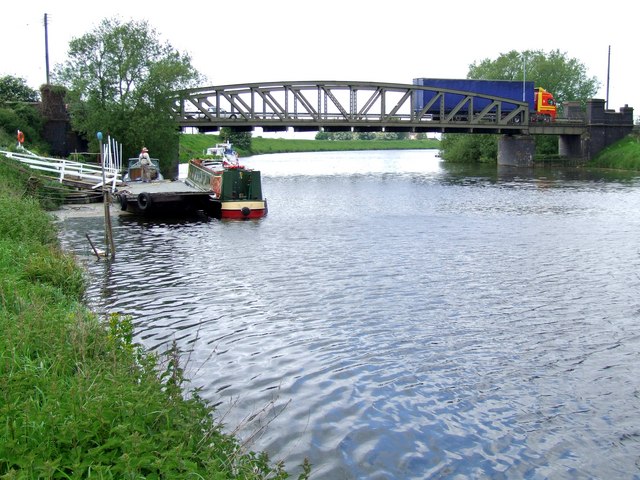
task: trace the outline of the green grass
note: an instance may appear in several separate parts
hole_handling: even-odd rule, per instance
[[[174,347],[167,356],[161,357],[148,353],[133,343],[133,323],[131,318],[115,315],[99,318],[82,303],[87,280],[74,258],[60,249],[54,225],[37,200],[26,194],[26,178],[7,160],[0,156],[0,333],[0,479],[180,479],[191,478],[224,479],[238,478],[255,479],[289,477],[282,464],[272,464],[265,453],[246,451],[235,437],[225,434],[214,418],[215,412],[196,392],[185,392],[180,353]],[[301,478],[307,478],[310,467],[307,463],[301,467]]]
[[[587,165],[591,167],[640,171],[640,135],[636,132],[613,144],[605,149],[592,161]]]
[[[344,141],[291,139],[271,139],[260,137],[253,137],[250,151],[235,148],[241,156],[275,153],[297,152],[332,151],[365,150],[390,150],[413,149],[431,149],[438,148],[440,142],[436,140],[348,140]],[[213,146],[220,141],[219,136],[204,134],[183,134],[180,138],[180,163],[188,162],[189,159],[201,156],[206,149]]]

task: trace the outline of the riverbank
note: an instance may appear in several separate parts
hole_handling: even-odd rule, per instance
[[[259,137],[253,137],[251,144],[251,151],[238,149],[241,156],[278,153],[329,151],[380,150],[441,149],[441,141],[436,139],[412,140],[310,140],[286,139],[271,139]],[[584,166],[596,168],[640,171],[640,130],[635,130],[632,134],[605,149],[594,159]],[[215,135],[195,134],[186,134],[180,136],[180,162],[185,163],[191,158],[201,155],[203,151],[220,141],[219,136]],[[562,166],[562,159],[550,160]]]
[[[25,194],[32,172],[25,172],[0,156],[0,328],[3,333],[0,337],[0,478],[88,478],[94,475],[103,478],[288,478],[284,465],[271,463],[265,453],[246,451],[235,437],[224,434],[213,409],[194,392],[184,392],[180,351],[173,349],[165,356],[152,355],[133,343],[132,319],[114,314],[99,318],[85,307],[83,300],[86,284],[83,271],[72,256],[61,250],[52,218],[34,197]]]
[[[603,150],[597,157],[588,164],[589,167],[640,171],[640,130],[634,130],[634,132],[621,140]]]
[[[438,149],[441,141],[435,139],[413,140],[317,140],[291,139],[272,139],[260,137],[253,137],[251,141],[251,150],[244,150],[238,147],[234,146],[241,156],[281,153],[331,151],[380,150],[397,150]],[[187,162],[192,158],[201,156],[206,149],[221,141],[219,135],[197,134],[182,134],[180,138],[180,162]]]

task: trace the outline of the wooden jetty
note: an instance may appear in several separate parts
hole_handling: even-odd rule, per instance
[[[192,213],[201,210],[206,211],[209,207],[211,193],[202,191],[188,185],[180,180],[172,181],[163,180],[147,182],[132,182],[121,186],[115,194],[115,199],[119,203],[121,210],[138,214],[155,215]]]

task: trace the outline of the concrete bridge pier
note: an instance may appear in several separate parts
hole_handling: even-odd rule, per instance
[[[499,138],[498,145],[498,157],[497,162],[498,166],[527,167],[532,167],[534,164],[534,158],[536,147],[534,138],[530,135],[503,135]]]

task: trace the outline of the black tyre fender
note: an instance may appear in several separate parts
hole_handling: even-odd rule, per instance
[[[246,207],[242,207],[241,212],[244,217],[248,217],[249,216],[251,212],[250,208]]]
[[[121,210],[124,211],[126,211],[127,210],[128,202],[127,198],[125,194],[119,194],[118,197],[119,202]]]
[[[151,194],[150,194],[146,192],[143,192],[138,195],[137,200],[137,204],[140,211],[146,211],[150,209],[152,205],[152,199]]]

